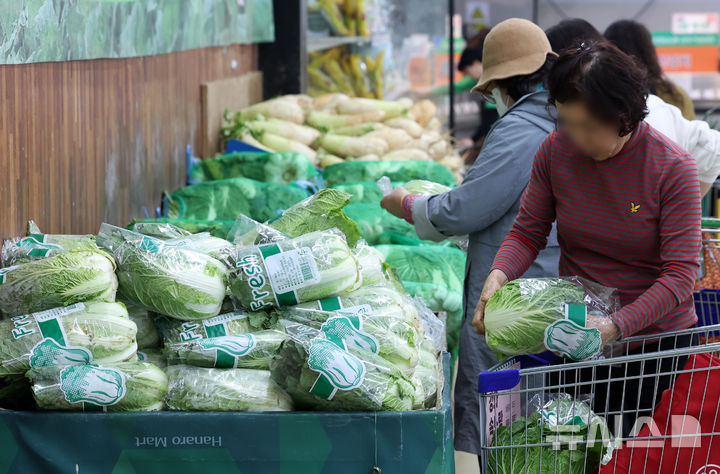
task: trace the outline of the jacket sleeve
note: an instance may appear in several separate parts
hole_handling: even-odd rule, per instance
[[[555,202],[550,177],[550,167],[549,162],[551,150],[551,135],[542,145],[536,154],[529,183],[522,197],[519,213],[511,230],[506,237],[496,255],[492,268],[502,270],[510,280],[517,279],[526,272],[541,250],[545,248],[549,234],[556,216],[555,211]]]
[[[533,155],[546,135],[542,133],[528,133],[514,138],[503,131],[519,127],[500,127],[496,126],[488,137],[478,157],[462,184],[451,191],[431,196],[421,196],[415,200],[412,210],[412,216],[418,236],[422,239],[440,241],[452,236],[463,235],[479,231],[488,227],[505,215],[512,207],[521,195],[528,182]]]
[[[689,153],[696,161],[700,181],[704,183],[713,183],[720,174],[720,132],[711,129],[707,122],[699,120],[687,120],[683,115],[680,109],[657,98],[656,100],[648,100],[649,113],[646,120],[653,127],[673,140]]]

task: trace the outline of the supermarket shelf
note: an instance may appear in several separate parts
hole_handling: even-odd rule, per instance
[[[314,52],[349,44],[354,44],[356,45],[368,43],[372,40],[368,37],[346,37],[324,36],[307,36],[307,52]]]

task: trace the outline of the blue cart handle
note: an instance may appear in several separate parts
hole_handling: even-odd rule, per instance
[[[478,389],[479,393],[488,393],[511,389],[519,384],[521,379],[520,374],[520,370],[516,369],[509,369],[511,370],[489,371],[484,371],[479,374],[478,379]]]

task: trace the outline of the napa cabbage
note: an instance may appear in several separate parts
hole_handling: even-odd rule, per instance
[[[175,365],[167,368],[170,381],[167,402],[168,408],[172,410],[195,411],[289,411],[294,408],[291,399],[271,378],[270,372],[266,370],[202,368],[183,365]]]
[[[114,301],[118,283],[115,273],[115,262],[111,255],[92,244],[48,257],[15,266],[0,269],[0,314],[11,317],[73,304],[86,301]]]
[[[226,294],[227,278],[227,267],[221,262],[210,256],[184,248],[169,245],[164,241],[106,224],[102,224],[97,240],[99,244],[112,252],[118,263],[119,292],[123,300],[139,304],[148,309],[161,314],[184,320],[202,319],[219,314]]]

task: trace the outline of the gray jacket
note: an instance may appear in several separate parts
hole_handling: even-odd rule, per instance
[[[554,128],[555,124],[547,109],[547,92],[542,91],[524,96],[492,127],[476,161],[460,186],[443,194],[417,198],[413,206],[412,213],[417,233],[420,238],[437,241],[453,236],[469,234],[469,242],[464,295],[464,316],[460,339],[457,382],[455,392],[455,449],[479,454],[479,425],[477,383],[477,374],[497,362],[482,336],[476,334],[471,323],[475,307],[479,299],[483,285],[500,245],[511,228],[518,212],[521,196],[528,183],[535,154],[542,142]],[[529,277],[557,275],[560,250],[557,241],[554,226],[545,248],[525,275]]]

